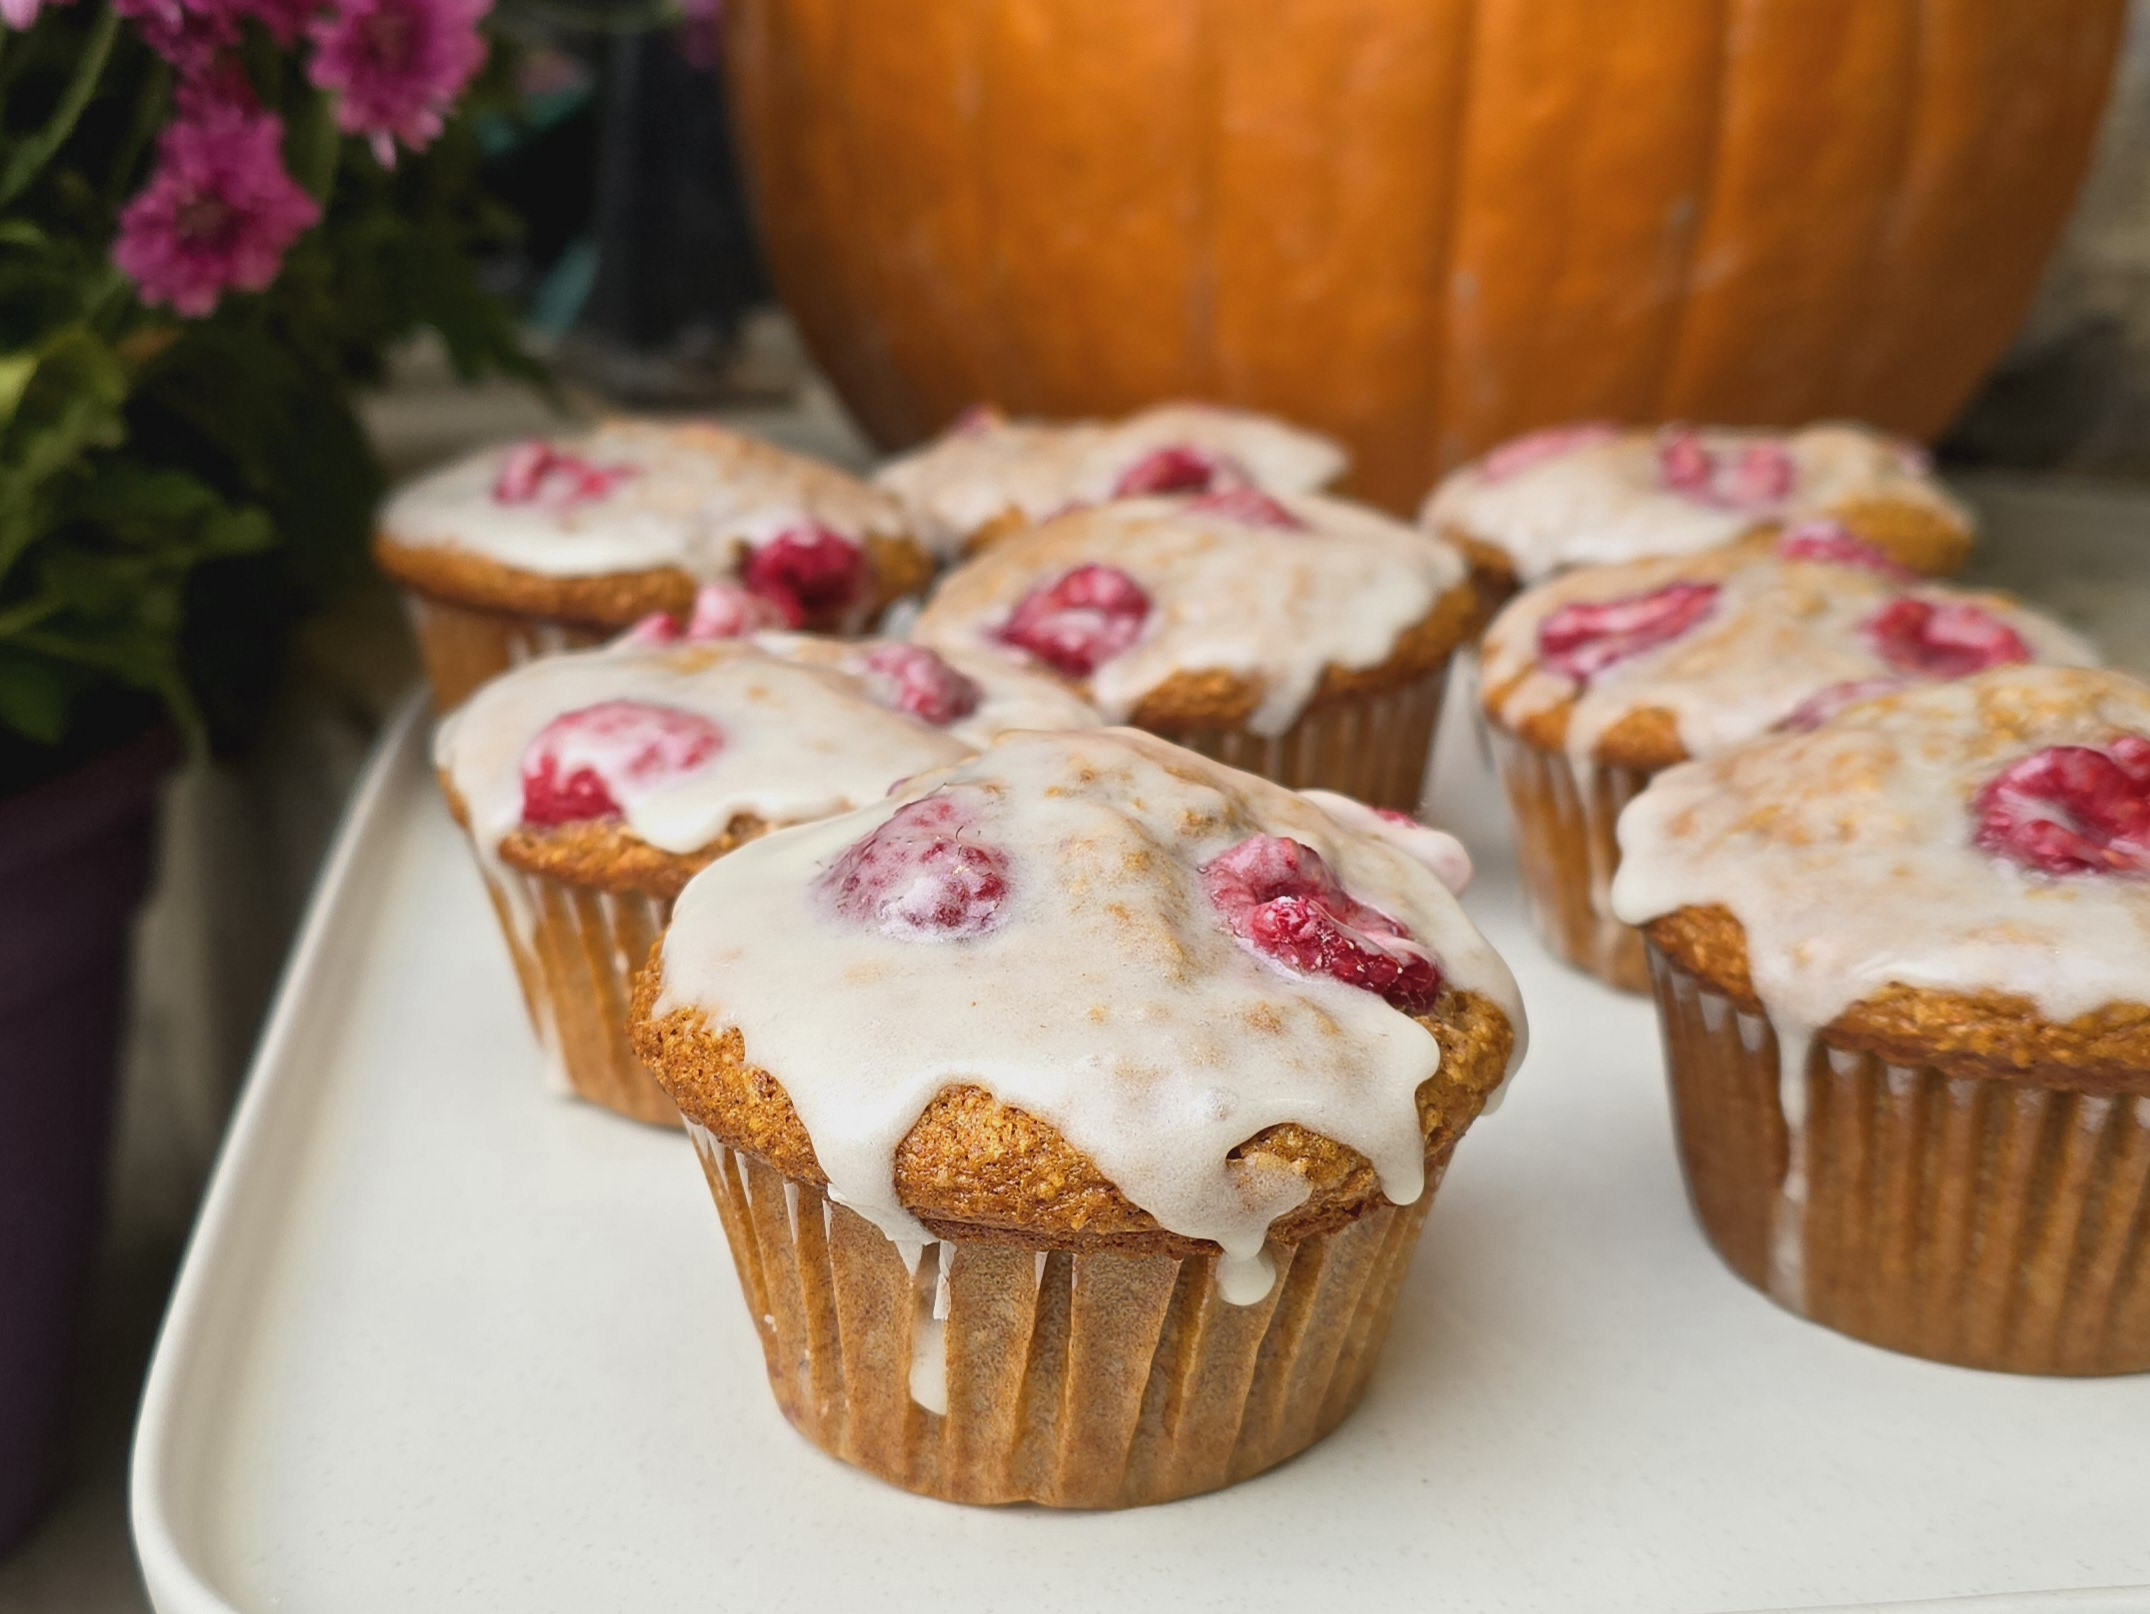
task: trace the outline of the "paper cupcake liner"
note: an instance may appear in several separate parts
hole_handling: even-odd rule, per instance
[[[1427,769],[1449,672],[1446,663],[1428,675],[1391,690],[1332,699],[1310,709],[1280,735],[1264,736],[1239,728],[1158,730],[1164,737],[1212,759],[1297,789],[1322,787],[1373,805],[1412,813],[1425,792]]]
[[[1619,989],[1640,993],[1649,990],[1650,976],[1640,932],[1620,922],[1610,910],[1610,886],[1620,858],[1615,828],[1621,809],[1648,784],[1652,774],[1577,760],[1533,746],[1488,719],[1484,726],[1511,810],[1519,866],[1533,926],[1546,946],[1564,961]]]
[[[1790,1309],[1837,1331],[1893,1350],[1970,1367],[2040,1374],[2096,1375],[2150,1371],[2150,1072],[2137,1092],[2087,1093],[2016,1078],[1952,1077],[1931,1066],[1903,1066],[1817,1038],[1785,1038],[1793,1057],[1783,1061],[1776,1027],[1650,950],[1683,1167],[1695,1212],[1713,1246],[1737,1274]]]
[[[666,1127],[681,1124],[675,1106],[633,1051],[629,1028],[634,977],[644,967],[670,916],[671,902],[645,895],[601,890],[503,867],[486,871],[487,882],[512,953],[529,1012],[556,1084],[578,1097],[631,1119]]]
[[[1360,1399],[1383,1340],[1440,1171],[1412,1206],[1375,1208],[1336,1232],[1272,1249],[1278,1280],[1260,1304],[1237,1308],[1221,1298],[1212,1279],[1215,1258],[1052,1251],[990,1242],[928,1244],[913,1264],[873,1225],[815,1189],[733,1149],[688,1123],[723,1222],[781,1411],[805,1437],[830,1454],[910,1491],[958,1502],[1110,1509],[1161,1502],[1217,1489],[1282,1463],[1331,1431]]]
[[[439,712],[451,711],[483,684],[525,662],[572,649],[595,646],[610,636],[607,631],[559,621],[484,611],[453,605],[411,591],[404,595],[424,668]]]

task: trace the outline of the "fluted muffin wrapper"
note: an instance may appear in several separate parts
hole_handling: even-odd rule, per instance
[[[635,975],[644,967],[671,914],[671,901],[638,893],[608,891],[497,865],[482,869],[514,961],[532,1023],[557,1083],[575,1096],[632,1119],[663,1127],[681,1124],[676,1107],[634,1052],[629,1027]]]
[[[1279,735],[1263,735],[1238,727],[1157,730],[1163,737],[1207,757],[1295,789],[1318,788],[1335,791],[1371,805],[1410,813],[1420,804],[1446,687],[1449,666],[1446,661],[1431,672],[1388,690],[1332,698],[1310,708]]]
[[[1719,1255],[1745,1280],[1811,1321],[1888,1349],[1964,1366],[2036,1374],[2096,1375],[2150,1371],[2150,1071],[2133,1092],[2085,1092],[2016,1077],[1955,1077],[1931,1066],[1901,1065],[1786,1028],[1737,1005],[1654,948],[1649,951],[1683,1167],[1696,1216]]]
[[[955,1502],[1109,1509],[1163,1502],[1228,1486],[1289,1459],[1335,1428],[1360,1399],[1383,1341],[1442,1166],[1429,1169],[1427,1189],[1411,1206],[1378,1205],[1341,1228],[1291,1246],[1271,1245],[1278,1277],[1266,1299],[1245,1308],[1224,1301],[1214,1281],[1215,1257],[1048,1250],[1013,1243],[944,1241],[926,1246],[913,1263],[869,1221],[689,1122],[688,1127],[721,1216],[779,1407],[802,1435],[830,1454],[907,1490]]]
[[[488,611],[451,604],[410,590],[404,597],[423,665],[439,712],[452,711],[485,683],[526,662],[565,651],[601,644],[611,634],[583,625],[536,617]]]
[[[1530,744],[1489,718],[1483,724],[1511,812],[1519,869],[1532,922],[1543,943],[1559,958],[1616,988],[1639,993],[1650,989],[1649,969],[1640,932],[1618,920],[1610,908],[1610,886],[1620,858],[1615,826],[1622,808],[1650,782],[1651,773],[1580,760]]]

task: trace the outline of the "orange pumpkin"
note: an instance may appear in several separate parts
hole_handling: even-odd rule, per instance
[[[1169,396],[1201,396],[1272,410],[1343,437],[1356,451],[1358,491],[1399,508],[1419,498],[1440,470],[1517,431],[1580,416],[1768,423],[1854,415],[1924,439],[1946,426],[2017,328],[2085,168],[2126,0],[1241,0],[731,0],[727,23],[730,82],[776,280],[818,359],[870,433],[891,446],[917,440],[979,398],[1042,414],[1111,413]]]

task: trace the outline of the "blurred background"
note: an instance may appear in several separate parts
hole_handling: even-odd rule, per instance
[[[392,481],[481,443],[615,407],[717,412],[759,433],[857,467],[876,453],[829,376],[885,440],[918,435],[984,392],[1003,403],[1105,409],[1153,391],[1231,388],[1314,423],[1359,428],[1366,492],[1407,504],[1430,483],[1437,462],[1539,421],[1532,414],[1653,412],[1622,407],[1621,376],[1571,410],[1562,391],[1598,349],[1586,335],[1535,363],[1559,381],[1397,400],[1390,381],[1332,360],[1350,345],[1408,347],[1410,312],[1317,328],[1314,356],[1277,355],[1257,339],[1339,300],[1304,240],[1271,220],[1215,220],[1208,251],[1271,255],[1274,303],[1241,311],[1230,278],[1196,272],[1169,318],[1187,343],[1176,369],[1155,368],[1157,346],[1083,328],[1085,307],[1144,317],[1146,286],[1171,271],[1171,243],[1130,217],[1113,239],[1082,209],[1097,188],[1082,159],[1084,129],[1047,89],[1031,153],[1042,212],[1037,259],[1001,267],[1003,280],[1046,274],[1054,252],[1114,266],[1071,300],[1067,348],[1014,352],[992,313],[1004,289],[964,300],[956,201],[903,215],[907,134],[931,147],[936,131],[911,126],[938,37],[922,12],[875,53],[856,42],[834,87],[804,74],[832,46],[778,6],[504,3],[486,21],[489,62],[424,157],[377,165],[362,130],[322,159],[342,180],[320,230],[372,194],[371,236],[441,211],[414,245],[411,259],[380,249],[388,312],[366,336],[366,360],[336,372],[369,448],[371,471]],[[162,786],[147,904],[123,1019],[117,1148],[65,1430],[60,1489],[0,1567],[0,1611],[145,1608],[126,1536],[125,1450],[145,1362],[190,1221],[319,859],[373,738],[415,678],[415,661],[394,599],[362,564],[363,516],[302,571],[228,583],[268,607],[220,618],[197,594],[186,607],[226,649],[241,646],[223,683],[202,680],[202,742]],[[1994,534],[1973,573],[2094,624],[2117,661],[2150,667],[2150,4],[2127,16],[2102,113],[2096,90],[2121,7],[2078,3],[2032,22],[2045,40],[2002,71],[2046,78],[2045,101],[1947,88],[1991,138],[1974,159],[2010,177],[2017,200],[1931,237],[1945,282],[1996,287],[1992,306],[1949,317],[1993,331],[1992,354],[1930,333],[1928,349],[1846,374],[1841,396],[1935,438],[1941,465],[1984,511]],[[1635,382],[1663,414],[1806,415],[1765,371],[1735,311],[1703,305]],[[1362,126],[1349,91],[1271,116],[1334,147],[1341,180],[1313,233],[1383,238],[1397,203],[1351,178],[1392,160],[1382,143],[1394,109],[1370,106]],[[1448,258],[1458,298],[1489,308],[1521,201],[1497,197],[1499,172],[1450,175]],[[1858,137],[1868,151],[1893,150],[1890,195],[1853,162],[1800,205],[1821,222],[1863,205],[1862,183],[1914,233],[1935,194],[1978,188],[1963,172],[1922,176],[1919,129]],[[1869,262],[1814,269],[1809,301],[1845,331],[1877,318],[1887,333],[1948,298]],[[1871,20],[1898,7],[1835,8],[1805,47],[1825,82],[1806,97],[1835,119],[1895,94],[1827,64],[1887,57]],[[0,78],[13,78],[48,27],[57,71],[98,45],[91,5],[1,6]],[[1520,121],[1558,138],[1591,111],[1545,52],[1512,66]],[[757,230],[732,113],[742,111],[777,232]],[[122,358],[173,338],[146,282]],[[0,281],[11,345],[42,308],[19,274]],[[1572,278],[1521,253],[1518,281],[1539,275],[1539,307],[1566,307]],[[1673,220],[1687,255],[1707,257],[1726,217]],[[18,248],[42,191],[0,178]],[[1456,319],[1426,340],[1498,345],[1497,308],[1476,326]],[[1745,156],[1724,132],[1718,162],[1759,164],[1755,185],[1770,186],[1768,129]],[[1125,66],[1131,82],[1174,72],[1168,40]],[[1670,73],[1669,58],[1608,58],[1607,72]],[[912,189],[970,195],[955,175],[912,177]],[[1377,306],[1381,284],[1345,285],[1343,307]],[[454,274],[415,249],[453,236]],[[883,151],[891,169],[863,178],[857,146]],[[1167,134],[1133,159],[1170,171]],[[1032,42],[1088,63],[1081,38]],[[305,133],[296,107],[286,107],[296,170]],[[1102,14],[1067,25],[1092,36],[1118,27]],[[0,591],[0,676],[11,598]],[[1491,165],[1498,130],[1471,144]],[[1387,423],[1408,418],[1412,440],[1391,440]]]

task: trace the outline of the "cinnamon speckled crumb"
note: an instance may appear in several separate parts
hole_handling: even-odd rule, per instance
[[[2010,1076],[2058,1087],[2150,1093],[2150,1005],[2117,1002],[2065,1023],[2045,1020],[2026,997],[1994,992],[1962,994],[1893,985],[1845,1010],[1825,1031],[1828,1041],[1907,1067],[1933,1065],[1953,1074],[1987,1077]],[[1751,1012],[1763,1012],[1752,982],[1745,929],[1727,908],[1711,905],[1679,909],[1644,926],[1649,941],[1683,968]]]
[[[1214,1250],[1214,1245],[1168,1232],[1123,1196],[1092,1162],[1047,1123],[966,1084],[942,1091],[899,1144],[894,1167],[899,1200],[938,1237],[979,1242],[1014,1242],[1030,1247],[1185,1255]],[[791,1177],[820,1186],[826,1183],[804,1126],[777,1078],[751,1062],[737,1029],[717,1030],[698,1008],[653,1014],[662,983],[661,951],[638,980],[634,1018],[636,1049],[685,1114],[729,1145]],[[1418,1017],[1442,1047],[1440,1070],[1418,1090],[1418,1107],[1429,1162],[1450,1148],[1503,1079],[1514,1031],[1496,1005],[1472,993],[1444,992],[1434,1015]],[[1234,1158],[1263,1156],[1302,1175],[1311,1187],[1308,1200],[1275,1224],[1273,1235],[1286,1243],[1340,1226],[1382,1200],[1371,1164],[1354,1150],[1293,1123],[1268,1128],[1241,1145]]]

